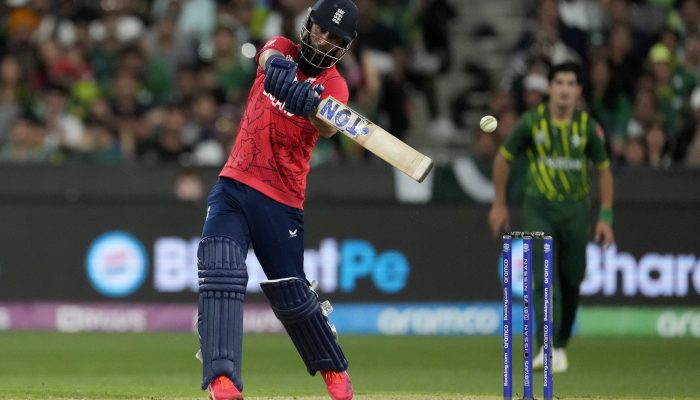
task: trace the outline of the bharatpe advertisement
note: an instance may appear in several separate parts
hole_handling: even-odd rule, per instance
[[[102,204],[64,205],[47,208],[31,205],[20,207],[4,217],[7,222],[0,235],[0,295],[1,300],[157,302],[192,303],[197,299],[197,248],[206,207],[171,202],[160,204]],[[481,231],[482,210],[450,206],[446,207],[354,204],[339,206],[308,206],[306,213],[304,267],[308,279],[318,281],[318,292],[338,302],[456,301],[494,299],[499,291],[497,268],[497,242]],[[247,302],[266,302],[258,283],[266,278],[251,248],[246,261],[249,273]]]
[[[2,213],[3,228],[0,237],[0,329],[55,329],[68,332],[98,330],[118,331],[189,330],[196,317],[197,285],[196,252],[206,207],[167,201],[163,202],[62,204],[46,207],[41,204],[18,205]],[[304,268],[309,280],[315,280],[321,300],[330,299],[335,309],[331,319],[341,332],[371,334],[442,334],[489,335],[500,334],[501,324],[499,242],[486,231],[486,207],[464,204],[407,205],[350,203],[346,204],[308,204],[306,214]],[[689,222],[700,221],[700,210],[684,209],[649,212],[645,207],[616,210],[616,245],[606,248],[590,243],[587,252],[587,275],[581,288],[582,304],[577,331],[581,334],[648,334],[672,337],[700,335],[700,248]],[[247,257],[249,275],[245,330],[267,332],[281,330],[258,286],[265,277],[252,248]],[[521,243],[513,242],[514,301],[522,299],[522,270]],[[515,308],[515,331],[520,322]]]

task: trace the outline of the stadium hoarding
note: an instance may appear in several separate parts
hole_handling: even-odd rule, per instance
[[[197,306],[193,304],[111,303],[0,302],[0,331],[17,330],[43,330],[69,333],[86,332],[117,332],[192,331],[197,315]],[[498,336],[502,333],[501,304],[497,302],[450,302],[438,303],[403,302],[399,303],[336,303],[330,319],[341,334],[388,335],[431,335]],[[700,338],[700,307],[582,307],[573,331],[576,336],[638,336],[667,338]],[[245,305],[243,328],[246,333],[282,333],[284,329],[268,306],[258,303]],[[514,302],[513,331],[518,336],[522,331],[522,304]]]
[[[86,332],[143,332],[166,331],[192,331],[197,319],[197,306],[192,304],[169,304],[102,302],[97,303],[77,302],[0,302],[0,330],[43,330],[69,333]],[[260,332],[269,333],[284,332],[283,328],[270,308],[261,304],[246,305],[244,325],[246,332]]]
[[[157,201],[87,199],[62,202],[29,201],[4,203],[0,218],[0,301],[184,303],[196,303],[196,248],[205,212],[204,205],[161,199]],[[407,205],[353,201],[349,202],[310,202],[306,208],[305,267],[308,277],[319,281],[319,292],[337,302],[476,302],[498,300],[500,293],[498,270],[498,243],[486,230],[487,207],[471,204],[450,204]],[[694,233],[700,220],[700,207],[651,208],[640,204],[618,208],[616,212],[616,246],[605,249],[590,243],[587,256],[588,272],[582,290],[584,305],[667,306],[696,305],[700,303],[700,249]],[[257,284],[264,277],[252,251],[248,259],[250,277],[248,302],[266,302]]]

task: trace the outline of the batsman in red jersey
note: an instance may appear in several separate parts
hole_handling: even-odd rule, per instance
[[[334,65],[348,50],[357,33],[358,10],[351,0],[318,0],[310,9],[306,22],[301,29],[299,46],[285,37],[275,37],[268,41],[255,57],[259,65],[233,149],[208,198],[207,215],[198,252],[199,295],[197,328],[200,338],[203,372],[202,389],[207,388],[210,400],[242,399],[243,386],[241,373],[243,304],[248,278],[245,261],[249,246],[253,248],[268,279],[260,284],[275,314],[284,326],[310,374],[320,371],[331,399],[342,400],[352,399],[352,385],[347,371],[348,363],[336,339],[335,330],[328,320],[329,304],[319,302],[318,296],[306,278],[303,269],[304,234],[303,205],[306,182],[312,150],[320,135],[330,137],[336,132],[316,119],[314,111],[322,98],[330,95],[346,103],[349,96],[346,82]]]

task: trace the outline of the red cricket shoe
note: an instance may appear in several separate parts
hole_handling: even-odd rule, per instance
[[[321,374],[325,382],[327,390],[332,400],[351,400],[353,396],[352,384],[348,373],[345,371],[340,372],[331,370],[322,370]]]
[[[207,388],[209,400],[243,400],[243,396],[230,379],[225,376],[219,376],[212,381]]]

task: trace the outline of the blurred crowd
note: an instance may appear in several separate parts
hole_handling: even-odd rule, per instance
[[[187,166],[222,165],[232,145],[249,89],[256,72],[254,57],[257,49],[271,36],[283,35],[297,41],[311,0],[0,0],[0,162],[67,164],[77,163],[112,164],[128,162],[151,163],[176,163]],[[408,90],[422,91],[432,114],[436,114],[435,77],[447,69],[451,58],[448,22],[456,13],[446,0],[356,0],[362,18],[357,42],[339,66],[349,83],[352,105],[400,137],[407,133],[411,111]],[[366,157],[356,145],[337,136],[333,141],[321,141],[312,158],[313,165]]]
[[[605,132],[609,153],[614,164],[619,165],[665,168],[674,165],[700,166],[700,0],[539,0],[533,2],[533,11],[526,29],[517,44],[507,71],[488,104],[489,112],[498,117],[499,125],[495,136],[480,134],[475,140],[474,151],[483,160],[491,160],[498,146],[514,126],[520,113],[545,99],[548,87],[547,72],[551,65],[571,60],[583,63],[586,73],[582,106],[598,120]]]
[[[188,166],[220,166],[228,156],[256,69],[254,53],[269,38],[278,34],[297,40],[311,0],[0,0],[0,162],[63,164],[172,163]],[[582,63],[586,72],[583,106],[602,124],[614,164],[665,168],[674,165],[700,165],[700,0],[522,0],[532,8],[499,83],[493,84],[487,111],[500,120],[496,135],[476,134],[472,143],[472,153],[486,166],[523,111],[546,99],[548,67],[568,59]],[[358,40],[338,66],[348,82],[352,106],[402,139],[409,133],[417,94],[425,100],[429,128],[444,120],[439,105],[438,79],[455,76],[453,48],[460,45],[452,33],[460,5],[446,0],[355,0],[361,14]],[[320,140],[312,156],[312,165],[367,158],[366,151],[337,134],[331,141]],[[483,85],[490,81],[486,75],[477,80]]]

